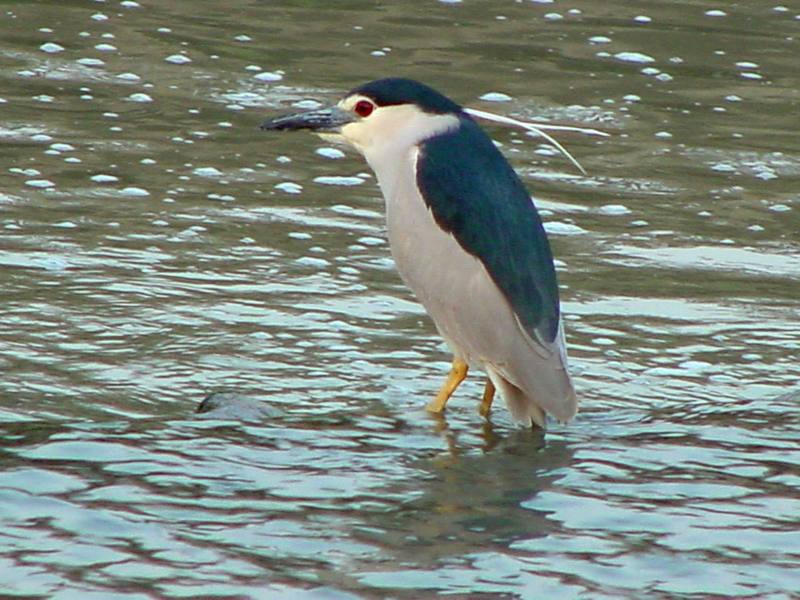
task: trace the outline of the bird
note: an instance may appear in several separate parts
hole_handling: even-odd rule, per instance
[[[374,173],[385,201],[387,238],[397,271],[427,312],[454,355],[450,372],[433,400],[426,407],[430,413],[443,414],[449,399],[473,367],[487,374],[478,412],[488,419],[497,390],[516,421],[545,429],[546,415],[565,423],[577,414],[578,400],[569,371],[557,278],[552,252],[540,215],[523,182],[489,136],[462,106],[424,83],[401,77],[389,77],[365,83],[347,92],[336,105],[270,118],[261,124],[262,130],[279,131],[310,130],[329,141],[342,142],[361,153]]]

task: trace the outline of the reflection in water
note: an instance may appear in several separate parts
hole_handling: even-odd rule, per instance
[[[553,472],[569,465],[572,457],[568,448],[560,440],[544,445],[542,430],[519,430],[497,435],[488,424],[481,434],[486,444],[483,453],[474,454],[470,447],[460,448],[456,434],[447,436],[448,453],[414,463],[422,474],[413,493],[414,497],[392,513],[375,515],[367,522],[374,537],[390,548],[395,561],[432,565],[441,560],[468,554],[476,548],[504,547],[513,541],[545,536],[553,528],[542,512],[522,508],[521,503],[529,500],[534,506],[536,493],[550,488],[557,477]]]
[[[627,598],[708,597],[787,598],[797,589],[798,342],[797,196],[800,156],[796,131],[796,10],[754,3],[712,8],[696,2],[647,6],[638,15],[621,2],[570,7],[554,3],[426,3],[423,17],[403,2],[383,6],[229,2],[223,5],[175,2],[5,3],[1,49],[0,270],[3,309],[0,328],[0,591],[34,597],[425,597],[439,591],[456,597]],[[518,132],[489,128],[539,199],[559,263],[569,348],[583,407],[575,423],[551,427],[545,440],[513,427],[502,409],[487,424],[475,414],[480,386],[466,381],[440,421],[426,415],[423,407],[448,369],[447,357],[425,314],[397,279],[384,238],[383,207],[373,178],[356,158],[304,139],[265,140],[256,127],[267,113],[329,102],[354,84],[390,74],[426,80],[469,106],[527,119],[538,117],[602,128],[614,134],[610,140],[559,137],[590,172],[578,177],[544,145]],[[248,403],[195,417],[199,400],[217,390],[236,390]]]

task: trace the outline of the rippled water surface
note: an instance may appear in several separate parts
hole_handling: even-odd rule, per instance
[[[799,390],[800,362],[800,144],[799,7],[791,3],[501,2],[250,2],[3,1],[0,13],[0,295],[0,593],[3,597],[114,598],[425,598],[441,592],[455,598],[788,598],[800,595]],[[536,139],[500,127],[487,127],[538,199],[558,260],[571,358],[583,410],[574,422],[539,433],[516,427],[500,404],[488,423],[476,415],[481,379],[464,384],[441,420],[422,409],[448,369],[449,357],[429,320],[394,272],[384,234],[382,199],[364,162],[311,136],[266,134],[256,128],[267,115],[333,101],[356,84],[388,74],[421,78],[472,108],[605,129],[611,138],[559,136],[589,171],[586,177]],[[197,415],[193,412],[207,393],[225,391],[223,407]]]

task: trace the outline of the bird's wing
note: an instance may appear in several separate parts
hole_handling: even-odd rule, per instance
[[[557,281],[551,251],[541,220],[529,195],[516,173],[491,140],[470,117],[462,116],[460,128],[426,140],[421,144],[417,162],[417,182],[438,225],[453,235],[464,250],[478,258],[508,301],[526,333],[533,339],[550,346],[556,340],[559,326],[559,305]]]

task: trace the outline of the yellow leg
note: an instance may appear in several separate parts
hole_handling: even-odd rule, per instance
[[[468,364],[459,357],[454,357],[453,364],[447,379],[434,399],[428,403],[426,409],[430,412],[439,414],[443,412],[449,399],[461,382],[466,378],[468,370]]]
[[[496,389],[491,379],[487,377],[481,403],[479,407],[479,414],[484,417],[488,417],[489,415],[495,394]]]

